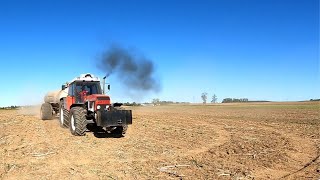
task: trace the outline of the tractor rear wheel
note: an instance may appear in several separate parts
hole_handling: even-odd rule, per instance
[[[52,119],[53,115],[53,109],[51,104],[49,103],[44,103],[41,105],[40,116],[42,120],[48,120]]]
[[[70,124],[69,112],[68,110],[64,108],[63,101],[61,101],[59,105],[59,120],[60,126],[64,128],[68,128]]]
[[[72,134],[76,136],[84,136],[86,131],[86,127],[87,123],[86,118],[86,109],[85,109],[82,107],[72,107],[70,111],[70,125],[69,127]]]

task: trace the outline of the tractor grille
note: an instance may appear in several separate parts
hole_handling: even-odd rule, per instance
[[[98,97],[96,103],[98,105],[105,105],[110,104],[110,98],[108,97]]]
[[[97,100],[110,100],[110,97],[98,97]]]

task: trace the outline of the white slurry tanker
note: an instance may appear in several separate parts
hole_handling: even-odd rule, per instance
[[[68,93],[68,88],[67,88],[63,90],[61,90],[51,91],[46,94],[44,98],[44,102],[50,104],[51,104],[53,110],[53,112],[54,110],[57,115],[59,111],[59,104],[62,99],[67,97]]]

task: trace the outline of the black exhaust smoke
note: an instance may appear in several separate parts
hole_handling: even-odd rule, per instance
[[[97,65],[99,69],[103,71],[103,72],[107,72],[107,76],[112,75],[116,75],[116,76],[128,90],[132,91],[141,92],[151,91],[152,92],[159,92],[161,88],[159,79],[155,76],[155,68],[153,62],[149,59],[143,56],[139,55],[135,51],[126,49],[117,45],[112,45],[103,52],[102,56],[99,60]]]

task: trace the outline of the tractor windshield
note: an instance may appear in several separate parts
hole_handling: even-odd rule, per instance
[[[76,99],[77,103],[81,103],[84,102],[85,97],[89,95],[96,94],[102,94],[101,87],[99,82],[76,82],[74,92],[76,96]]]
[[[84,91],[88,92],[85,94],[89,95],[94,94],[101,94],[102,92],[101,93],[101,88],[99,82],[76,82],[76,87],[75,89],[76,93],[80,93],[80,92]]]

